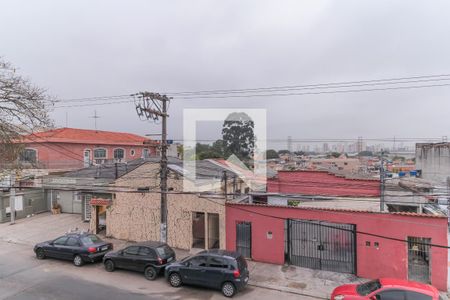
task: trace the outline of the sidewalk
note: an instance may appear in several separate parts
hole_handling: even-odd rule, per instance
[[[284,266],[255,262],[250,260],[248,263],[250,274],[250,278],[249,285],[253,286],[322,299],[328,299],[333,289],[338,286],[344,284],[365,282],[366,280],[351,274],[340,273],[308,269],[294,266]],[[83,230],[88,230],[88,224],[81,221],[80,215],[70,214],[51,215],[50,213],[43,213],[30,218],[22,219],[18,220],[13,226],[8,223],[0,224],[0,241],[28,245],[31,247],[36,243],[53,239],[72,229],[77,228]],[[102,236],[103,239],[114,244],[114,249],[117,250],[134,243],[126,241],[108,238]],[[185,250],[175,249],[177,259],[181,259],[193,253]],[[444,293],[441,293],[444,299],[448,299]]]

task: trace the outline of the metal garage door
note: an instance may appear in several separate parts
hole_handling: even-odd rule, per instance
[[[356,273],[355,261],[356,251],[355,240],[355,225],[347,224],[341,224],[318,221],[296,220],[288,220],[286,224],[286,251],[288,262],[294,265],[308,268],[347,273]]]
[[[251,258],[251,223],[249,222],[240,222],[236,224],[236,251],[240,253],[246,258]]]

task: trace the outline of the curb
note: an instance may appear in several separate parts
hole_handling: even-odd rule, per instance
[[[305,296],[318,299],[329,300],[329,298],[306,293],[303,293],[291,288],[285,287],[276,286],[272,285],[262,284],[250,282],[248,285],[251,286],[266,289],[273,290],[281,292],[289,293],[298,295]]]

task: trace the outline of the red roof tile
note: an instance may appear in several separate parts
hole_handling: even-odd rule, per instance
[[[117,145],[141,145],[145,142],[150,142],[150,140],[141,136],[129,133],[128,133],[94,130],[69,128],[59,128],[57,129],[34,133],[23,137],[22,142],[27,143],[39,142],[60,143],[94,144]]]

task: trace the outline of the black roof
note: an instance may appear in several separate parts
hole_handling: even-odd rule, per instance
[[[199,253],[197,254],[205,254],[215,256],[225,256],[233,258],[235,258],[235,259],[241,256],[242,256],[239,252],[233,251],[224,250],[220,249],[212,249],[210,250],[206,250],[202,251]]]

